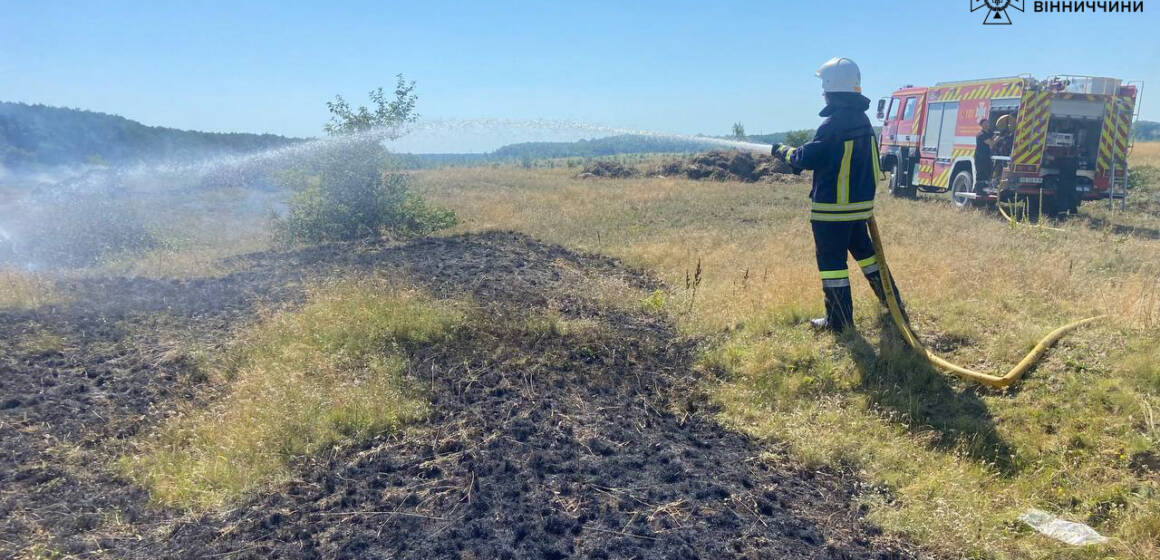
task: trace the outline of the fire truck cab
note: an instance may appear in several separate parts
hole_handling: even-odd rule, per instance
[[[958,207],[1002,201],[1028,201],[1027,208],[1051,214],[1076,210],[1081,200],[1124,197],[1127,180],[1127,157],[1138,89],[1113,78],[1058,76],[1040,81],[1026,75],[956,82],[944,82],[928,87],[905,86],[879,101],[877,115],[883,124],[879,143],[881,168],[891,172],[890,190],[895,196],[915,197],[918,192],[949,193]],[[981,180],[975,159],[976,136],[981,132],[980,120],[986,119],[993,125],[1006,114],[1014,123],[1005,142],[1009,148],[992,153],[993,171],[990,180]]]

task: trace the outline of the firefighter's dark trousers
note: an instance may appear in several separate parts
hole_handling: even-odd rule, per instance
[[[853,325],[853,311],[847,259],[848,252],[857,262],[881,303],[886,302],[876,254],[865,220],[843,222],[812,221],[811,225],[814,237],[817,263],[822,282],[827,327],[836,331],[841,331]]]
[[[982,194],[985,188],[990,187],[993,173],[993,162],[989,159],[976,158],[974,161],[977,175],[975,178],[975,187],[974,192],[978,194]]]

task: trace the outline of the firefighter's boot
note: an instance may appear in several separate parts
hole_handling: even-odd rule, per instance
[[[879,269],[874,271],[865,274],[865,277],[880,302],[883,306],[888,308],[887,297],[883,284],[884,280]],[[896,299],[898,306],[904,320],[909,323],[909,319],[902,301],[896,284],[892,284],[892,290]]]
[[[853,313],[851,291],[849,285],[838,287],[823,287],[824,296],[825,316],[820,318],[812,319],[809,323],[815,328],[821,330],[828,330],[834,332],[841,332],[853,327]]]

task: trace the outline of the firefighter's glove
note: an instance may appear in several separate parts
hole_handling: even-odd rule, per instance
[[[772,155],[785,162],[791,166],[794,175],[800,175],[802,170],[797,167],[792,165],[790,161],[795,148],[779,143],[778,143],[773,146]]]
[[[774,144],[773,155],[784,162],[789,163],[795,148],[781,143]]]
[[[773,145],[772,154],[783,161],[788,161],[788,157],[791,152],[792,148],[788,146],[781,143],[777,143]]]

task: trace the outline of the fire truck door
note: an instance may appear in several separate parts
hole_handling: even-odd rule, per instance
[[[943,103],[943,109],[938,143],[937,156],[939,160],[949,161],[952,157],[953,149],[955,142],[955,136],[957,125],[959,119],[958,102]]]
[[[896,130],[895,140],[900,143],[904,143],[917,144],[918,138],[915,129],[918,111],[916,109],[917,107],[918,97],[914,95],[899,99],[900,106],[896,111],[898,114],[898,124]]]

